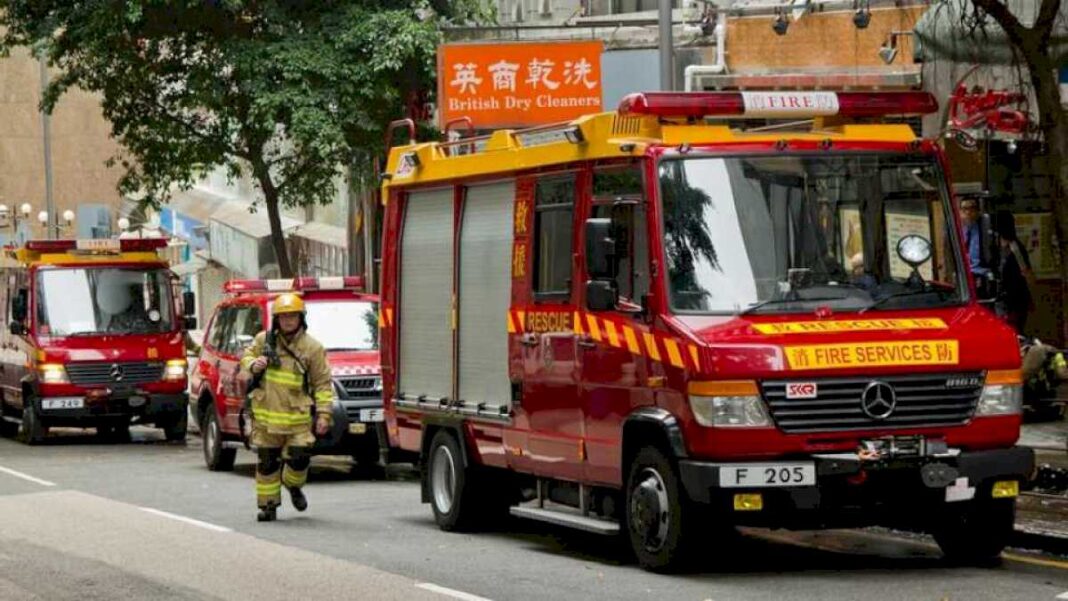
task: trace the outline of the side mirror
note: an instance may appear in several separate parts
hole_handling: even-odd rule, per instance
[[[188,291],[184,291],[182,294],[183,314],[187,316],[195,315],[196,311],[196,302],[195,293]]]
[[[9,325],[9,330],[11,334],[17,336],[21,336],[26,334],[26,329],[22,322],[18,321],[11,321]]]
[[[25,321],[28,315],[28,290],[24,288],[20,288],[16,293],[12,300],[12,318],[16,321],[21,323]]]
[[[618,292],[613,281],[609,280],[589,280],[586,284],[586,300],[587,308],[592,311],[608,311],[613,310],[617,307]]]
[[[196,317],[187,315],[183,317],[183,329],[188,330],[196,330],[198,325]]]
[[[592,218],[586,220],[586,264],[589,277],[593,279],[614,279],[616,275],[616,269],[615,242],[612,236],[612,220],[605,218]]]

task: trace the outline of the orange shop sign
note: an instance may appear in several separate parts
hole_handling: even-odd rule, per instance
[[[583,115],[602,111],[601,60],[603,45],[600,41],[513,43],[462,43],[441,45],[438,51],[439,116],[442,125],[451,120],[466,116],[471,118],[476,128],[481,129],[538,125],[569,120]]]

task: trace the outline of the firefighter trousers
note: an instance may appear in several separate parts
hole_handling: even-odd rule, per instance
[[[310,431],[297,434],[274,434],[261,431],[254,431],[253,442],[258,448],[258,459],[256,475],[257,504],[261,509],[280,506],[281,500],[281,488],[300,489],[306,482],[310,460],[309,449],[314,443],[314,437]]]

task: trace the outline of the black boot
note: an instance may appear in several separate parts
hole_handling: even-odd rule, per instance
[[[306,510],[308,506],[308,502],[306,497],[300,488],[289,488],[292,503],[294,507],[298,512],[302,512]]]
[[[257,521],[262,522],[270,522],[276,520],[276,506],[269,506],[267,507],[261,508],[257,516]]]

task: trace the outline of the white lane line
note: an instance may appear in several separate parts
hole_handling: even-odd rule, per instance
[[[3,467],[0,467],[0,472],[44,486],[52,487],[57,485],[55,483],[32,476],[18,471]]]
[[[1063,593],[1062,593],[1055,598],[1055,599],[1060,600],[1068,600],[1068,591],[1067,591]]]
[[[233,532],[232,529],[187,517],[171,513],[148,507],[137,507],[142,511],[174,520],[179,521],[210,530],[218,532]]]
[[[415,587],[465,601],[492,601],[487,598],[444,587],[431,583],[418,583]]]

